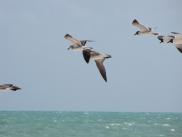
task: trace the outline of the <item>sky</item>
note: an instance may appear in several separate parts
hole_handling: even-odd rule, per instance
[[[154,28],[155,31],[165,35],[171,32],[182,32],[182,19],[181,0],[139,0],[135,1],[131,0],[114,0],[110,1],[86,0],[20,0],[7,0],[5,1],[0,1],[0,60],[1,64],[0,71],[0,84],[12,83],[22,88],[22,91],[12,92],[0,92],[0,110],[47,110],[70,111],[106,111],[129,112],[182,112],[182,91],[181,87],[182,75],[182,54],[176,50],[175,45],[160,44],[156,37],[141,37],[132,35],[138,30],[130,24],[135,18],[145,25]],[[108,83],[104,82],[98,71],[94,62],[86,65],[81,53],[66,50],[70,43],[64,39],[64,35],[68,33],[79,39],[90,39],[96,41],[87,45],[100,52],[109,54],[113,57],[104,62],[107,73]]]

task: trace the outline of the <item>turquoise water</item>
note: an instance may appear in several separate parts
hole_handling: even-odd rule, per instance
[[[182,137],[182,113],[126,113],[104,112],[37,112],[17,112],[11,111],[7,112],[1,111],[0,114],[0,137]]]

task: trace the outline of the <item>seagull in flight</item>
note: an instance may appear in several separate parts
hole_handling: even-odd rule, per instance
[[[79,40],[75,38],[69,34],[67,34],[63,37],[72,43],[73,44],[69,46],[68,49],[69,50],[77,51],[81,51],[81,52],[85,49],[93,49],[91,47],[87,47],[86,44],[88,42],[94,42],[91,40]]]
[[[22,89],[12,84],[3,84],[1,85],[0,86],[0,90],[11,90],[14,91]]]
[[[152,32],[152,28],[144,26],[145,25],[140,24],[138,20],[134,19],[132,23],[132,25],[138,28],[139,30],[133,35],[142,35],[140,36],[149,35],[149,36],[154,35],[155,36],[156,35],[160,35],[158,33],[154,32]]]
[[[169,35],[165,36],[161,35],[157,37],[160,41],[160,43],[171,43],[175,44],[176,47],[181,54],[182,52],[182,34],[177,32],[171,32],[171,35]]]
[[[86,43],[89,42],[95,42],[91,40],[79,40],[75,38],[69,34],[67,34],[63,37],[72,43],[73,44],[69,46],[68,49],[69,50],[77,51],[78,52],[82,52],[83,55],[83,51],[87,49],[94,49],[91,47],[86,46]]]
[[[95,51],[91,49],[85,49],[87,50],[83,50],[83,56],[86,62],[89,63],[90,59],[94,60],[99,71],[101,75],[105,81],[106,83],[107,81],[106,70],[103,64],[103,63],[105,60],[106,59],[111,58],[111,55],[105,54]]]

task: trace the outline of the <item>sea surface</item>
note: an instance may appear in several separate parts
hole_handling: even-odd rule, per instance
[[[0,111],[0,137],[182,137],[182,113],[130,113],[108,112],[67,112],[45,111],[41,112],[37,111],[17,111],[19,112],[13,111]]]

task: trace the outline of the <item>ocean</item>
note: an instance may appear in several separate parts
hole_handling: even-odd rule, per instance
[[[112,112],[73,112],[41,111],[0,111],[0,137],[182,137],[182,113],[148,113]]]

